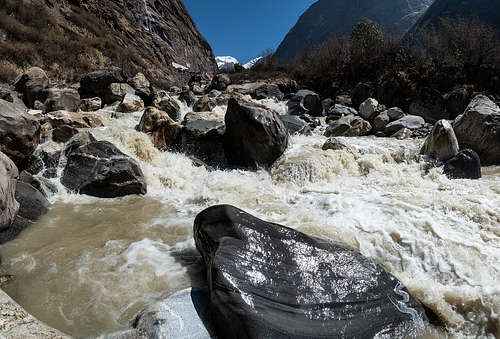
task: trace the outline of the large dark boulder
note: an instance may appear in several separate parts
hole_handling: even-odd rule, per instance
[[[67,163],[61,179],[61,183],[70,190],[83,194],[104,198],[111,198],[124,196],[134,194],[145,194],[147,187],[143,174],[137,162],[123,153],[115,146],[109,142],[105,141],[95,141],[78,146],[78,144],[72,144],[70,139],[70,144],[71,150],[67,156]],[[67,155],[68,151],[66,148],[65,152]],[[77,134],[74,138],[78,138]]]
[[[457,117],[453,123],[453,128],[459,142],[461,149],[469,148],[477,152],[483,165],[496,165],[500,164],[500,108],[492,101],[487,97],[483,95],[477,95],[471,102],[463,114]]]
[[[14,85],[16,91],[22,94],[23,101],[29,108],[33,108],[36,100],[43,101],[44,97],[43,91],[48,87],[49,83],[49,79],[45,72],[41,69],[37,67],[32,67],[25,72],[22,76],[17,79]]]
[[[447,161],[444,167],[443,171],[449,178],[456,179],[478,179],[482,177],[481,170],[481,162],[479,157],[477,153],[470,149],[466,149],[461,151],[455,156]]]
[[[253,168],[262,167],[269,167],[280,157],[288,146],[289,134],[287,128],[277,113],[255,104],[239,102],[235,99],[231,98],[228,103],[228,107],[225,117],[225,122],[226,130],[224,138],[224,147],[227,160],[233,165]]]
[[[117,67],[111,67],[94,71],[87,74],[83,76],[80,82],[80,86],[79,91],[82,98],[101,97],[99,98],[104,99],[104,96],[107,89],[112,83],[122,83],[126,80],[121,69]]]
[[[19,167],[26,157],[32,154],[40,142],[40,124],[37,119],[21,110],[11,103],[0,99],[0,151],[4,153],[11,158],[18,167]]]
[[[423,307],[414,299],[400,282],[377,263],[365,257],[358,252],[345,246],[326,239],[312,237],[292,229],[263,221],[232,206],[222,205],[208,208],[195,217],[193,233],[196,245],[202,256],[206,267],[213,324],[217,338],[298,338],[302,339],[331,338],[373,338],[379,333],[392,337],[401,337],[405,334],[397,331],[411,328],[413,324],[425,317]]]
[[[291,96],[291,97],[287,104],[288,108],[288,114],[293,115],[297,115],[308,114],[312,116],[321,116],[323,112],[322,102],[320,96],[316,93],[309,90],[300,90]]]

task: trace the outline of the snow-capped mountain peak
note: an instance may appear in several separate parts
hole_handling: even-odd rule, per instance
[[[235,68],[233,67],[237,64],[239,64],[239,61],[235,58],[231,56],[219,56],[215,58],[219,69],[220,70],[231,72],[234,72]]]
[[[251,60],[242,66],[246,69],[251,69],[253,67],[263,59],[263,57],[258,57]]]

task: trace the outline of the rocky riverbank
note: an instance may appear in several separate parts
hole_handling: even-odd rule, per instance
[[[322,209],[328,210],[333,201],[323,198],[306,202],[321,193],[321,183],[328,187],[338,179],[361,180],[360,189],[374,184],[364,180],[379,171],[378,162],[395,167],[396,182],[382,189],[402,185],[405,172],[420,183],[411,187],[430,185],[439,172],[451,178],[479,179],[482,175],[481,165],[500,165],[500,109],[490,98],[478,94],[455,120],[440,120],[431,126],[421,116],[408,114],[398,107],[386,107],[358,90],[331,98],[323,98],[288,79],[266,79],[258,82],[233,84],[224,73],[211,78],[203,74],[193,76],[186,87],[155,88],[142,73],[126,80],[120,68],[107,68],[84,75],[79,83],[67,88],[54,85],[42,69],[29,69],[12,87],[3,85],[0,103],[0,184],[3,204],[0,212],[0,242],[12,241],[22,231],[31,237],[42,223],[60,223],[54,214],[69,202],[88,199],[96,211],[119,202],[126,204],[123,214],[156,206],[158,215],[176,215],[185,221],[178,231],[182,240],[161,240],[161,232],[142,236],[137,226],[148,228],[156,223],[131,214],[131,226],[137,234],[137,246],[168,248],[168,253],[150,257],[146,260],[170,259],[177,245],[194,240],[206,262],[213,253],[206,237],[191,231],[186,231],[184,224],[192,224],[195,215],[210,205],[235,201],[237,205],[264,214],[268,220],[321,235],[323,225],[343,208],[339,207],[323,215]],[[244,292],[245,279],[240,276],[246,269],[235,267],[230,271],[243,285],[234,288],[242,293],[213,302],[217,291],[210,290],[210,304],[218,309],[219,319],[213,322],[222,337],[224,323],[235,324],[224,334],[228,337],[241,330],[251,337],[260,337],[263,330],[291,334],[273,325],[259,328],[261,313],[253,313],[245,298],[260,300],[254,291]],[[379,281],[375,278],[372,296],[397,294],[405,299],[409,294],[390,273],[395,275],[406,284],[411,281],[397,266],[376,266],[381,256],[362,247],[356,232],[337,232],[328,236],[346,243],[361,252],[341,249],[343,259],[350,256],[364,263],[342,279],[354,286],[363,278],[362,271],[373,266],[374,274],[394,283],[377,291]],[[94,252],[87,252],[84,245],[117,252],[111,271],[128,270],[118,264],[120,255],[138,256],[130,243],[114,242],[118,236],[102,227],[105,237],[86,243],[84,234],[71,265],[81,282],[83,271],[73,265],[85,257],[92,263]],[[288,272],[295,277],[279,278],[297,283],[296,300],[307,299],[302,287],[312,290],[325,290],[329,284],[307,285],[307,279],[294,279],[308,272],[298,261]],[[443,303],[418,292],[418,297],[452,327],[459,323]],[[386,321],[375,327],[376,320],[365,326],[353,321],[345,330],[354,335],[359,328],[373,334],[385,329]],[[467,323],[462,332],[480,328],[486,335],[496,328],[494,317],[487,320]],[[328,301],[334,309],[319,311],[320,305],[307,314],[314,318],[314,312],[331,312],[332,329],[343,327],[333,321],[338,310],[332,305],[343,300],[341,291],[335,291],[337,299]],[[335,256],[339,249],[298,232],[293,234],[312,246],[327,246],[322,249]],[[292,258],[300,253],[298,247],[280,248],[275,254],[263,249],[272,258]],[[292,306],[283,295],[262,308],[282,310]],[[314,249],[304,261],[317,260],[324,268],[332,262]],[[306,316],[300,320],[311,333],[294,332],[306,336],[319,335]],[[160,293],[173,292],[155,285],[158,293],[146,296],[144,304],[160,299]],[[321,218],[310,217],[315,225],[303,218],[311,203]],[[245,245],[250,249],[269,243],[255,236]],[[396,318],[408,313],[391,309],[400,298],[393,295],[394,302],[385,304]],[[284,217],[298,203],[302,212],[295,220]],[[394,249],[404,245],[405,240],[392,235],[383,241],[394,242]],[[122,326],[132,319],[131,313],[142,308],[126,308]],[[155,269],[154,278],[139,286],[138,294],[148,294],[141,289],[162,275]],[[236,303],[239,314],[237,321],[226,318]],[[335,277],[349,269],[332,267],[329,272]],[[118,216],[107,224],[109,229],[125,221]],[[381,150],[377,145],[396,144],[397,150]],[[354,313],[368,317],[372,312],[362,307]],[[416,301],[412,299],[412,311],[423,314]],[[253,273],[266,275],[271,268],[261,267]],[[269,294],[285,295],[270,284]],[[237,190],[228,194],[221,190],[228,185]],[[116,329],[117,325],[105,324],[101,330]],[[280,319],[286,315],[274,310],[272,316]],[[252,180],[250,187],[238,188],[246,180]],[[78,223],[72,216],[69,212],[66,223]],[[495,301],[495,293],[486,296],[490,303]],[[211,283],[211,275],[197,279]],[[186,207],[189,216],[176,214]],[[64,306],[60,306],[61,318],[66,319]],[[386,318],[395,328],[400,322]],[[469,184],[460,182],[459,192]],[[219,271],[219,267],[205,266],[209,270]],[[443,248],[443,258],[452,253]],[[483,218],[496,213],[494,207]],[[462,216],[448,221],[454,225]],[[367,220],[360,223],[363,234]],[[274,227],[260,220],[264,228]],[[71,314],[68,325],[78,316]],[[73,238],[69,232],[61,240]],[[184,194],[170,199],[169,194]],[[387,180],[375,177],[375,183]],[[87,323],[72,332],[88,327]],[[430,273],[414,269],[425,276]],[[10,259],[8,267],[17,264]],[[212,187],[212,180],[221,187]],[[247,214],[244,220],[254,220]],[[342,189],[348,195],[349,187]]]

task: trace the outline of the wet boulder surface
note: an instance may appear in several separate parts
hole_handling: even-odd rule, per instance
[[[252,168],[265,167],[269,167],[281,156],[288,146],[289,138],[289,134],[288,129],[277,113],[255,104],[244,102],[239,102],[232,97],[229,101],[225,119],[224,149],[226,157],[230,165]]]
[[[401,337],[417,323],[425,317],[423,308],[397,279],[387,272],[378,264],[354,250],[332,241],[309,236],[289,228],[263,221],[229,205],[221,205],[208,208],[197,216],[194,223],[194,235],[196,246],[202,255],[207,271],[212,322],[217,338],[372,338],[378,334]]]

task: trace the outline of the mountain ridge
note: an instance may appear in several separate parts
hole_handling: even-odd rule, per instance
[[[403,33],[411,27],[434,0],[410,0],[382,1],[376,2],[365,0],[345,1],[319,0],[309,7],[300,17],[294,26],[285,37],[274,54],[277,61],[286,61],[306,51],[323,42],[336,33],[344,34],[350,31],[354,24],[365,17],[378,22],[384,27],[392,31]]]

